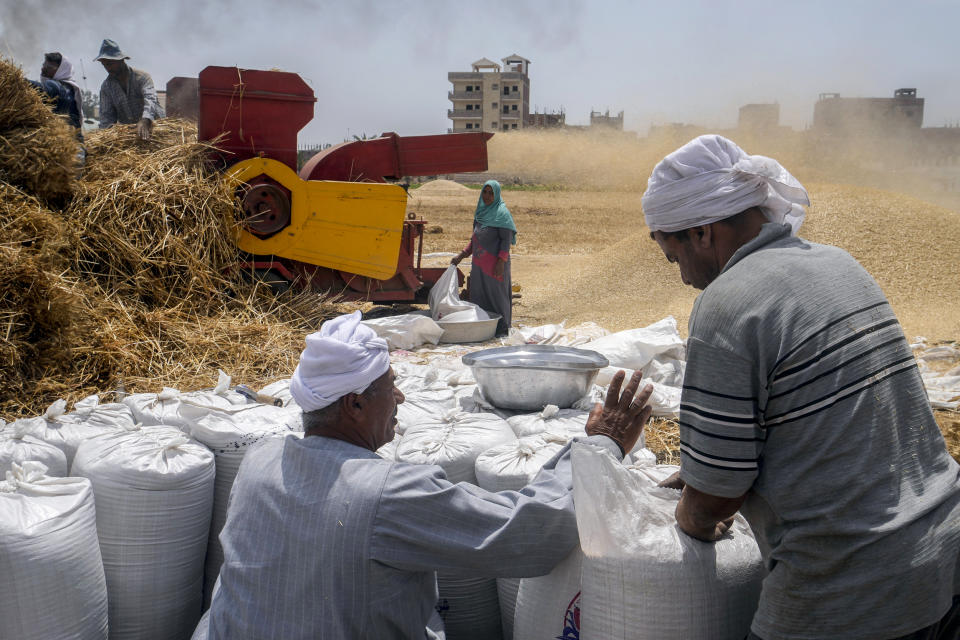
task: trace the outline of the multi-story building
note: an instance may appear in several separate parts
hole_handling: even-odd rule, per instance
[[[473,62],[471,72],[450,72],[447,79],[454,85],[448,95],[453,107],[447,111],[453,125],[448,132],[483,131],[504,131],[522,129],[530,122],[529,96],[530,90],[528,71],[529,61],[517,54],[502,59],[503,66],[485,58]]]

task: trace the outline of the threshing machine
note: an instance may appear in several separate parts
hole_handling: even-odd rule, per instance
[[[277,287],[296,286],[341,294],[344,299],[400,302],[417,300],[433,285],[445,269],[420,267],[425,221],[406,214],[407,192],[402,186],[387,183],[404,177],[483,171],[487,168],[486,142],[493,134],[483,132],[407,137],[388,132],[375,139],[346,142],[317,153],[297,174],[297,132],[312,119],[316,97],[308,85],[295,73],[209,66],[198,75],[198,135],[201,140],[217,142],[226,171],[239,182],[243,216],[238,245],[242,252],[240,268]]]

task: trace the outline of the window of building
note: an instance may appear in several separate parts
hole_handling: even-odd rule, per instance
[[[498,107],[498,103],[494,102],[493,102],[491,106],[493,109],[497,109]]]
[[[493,83],[491,88],[495,90],[498,89],[498,83]]]
[[[510,88],[507,86],[505,86],[503,90],[503,94],[505,95],[509,95],[510,91]]]
[[[466,93],[467,92],[471,92],[473,90],[473,86],[469,85],[468,84],[465,88]]]
[[[509,113],[509,107],[506,105],[504,105],[503,109],[503,113]]]
[[[516,85],[515,84],[512,88],[512,90],[514,93],[518,92],[518,86]]]
[[[466,110],[470,111],[473,110],[473,105],[471,104],[467,104],[466,106]]]
[[[512,129],[517,129],[518,127],[518,125],[516,124],[512,124]]]
[[[517,106],[515,103],[511,108],[512,111],[518,111]]]
[[[465,128],[468,129],[472,129],[473,127],[472,123],[466,123]]]
[[[505,123],[504,123],[502,127],[503,130],[505,131],[509,129],[509,125]]]
[[[481,110],[481,105],[479,104],[475,104],[474,106],[475,110]]]

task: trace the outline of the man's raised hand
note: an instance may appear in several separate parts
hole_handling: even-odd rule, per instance
[[[640,371],[635,371],[621,394],[621,388],[625,375],[623,371],[618,371],[610,383],[604,403],[597,403],[591,411],[586,424],[586,434],[591,435],[605,435],[614,440],[620,447],[625,455],[631,451],[640,437],[643,427],[650,417],[652,409],[647,403],[653,391],[653,386],[648,384],[638,394],[637,390],[642,376]]]

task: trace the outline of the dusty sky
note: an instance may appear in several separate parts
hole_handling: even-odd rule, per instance
[[[624,2],[600,0],[375,1],[279,0],[166,0],[157,3],[122,0],[0,0],[0,53],[21,63],[30,78],[38,76],[43,51],[59,50],[75,62],[78,83],[96,91],[106,74],[93,60],[104,37],[116,39],[135,66],[151,73],[159,89],[173,76],[196,76],[207,64],[296,71],[312,86],[318,97],[314,119],[300,134],[300,143],[338,142],[355,134],[371,135],[390,130],[406,135],[442,133],[450,126],[447,71],[469,71],[471,62],[484,56],[497,61],[516,52],[530,60],[531,108],[566,111],[569,124],[586,124],[590,109],[625,111],[625,127],[645,134],[651,123],[686,122],[721,128],[735,124],[740,104],[779,101],[782,123],[801,129],[811,123],[814,102],[820,92],[838,92],[844,96],[888,97],[899,87],[915,87],[926,100],[924,126],[960,124],[959,39],[960,3],[955,0],[766,0]],[[87,78],[78,77],[81,60]]]

